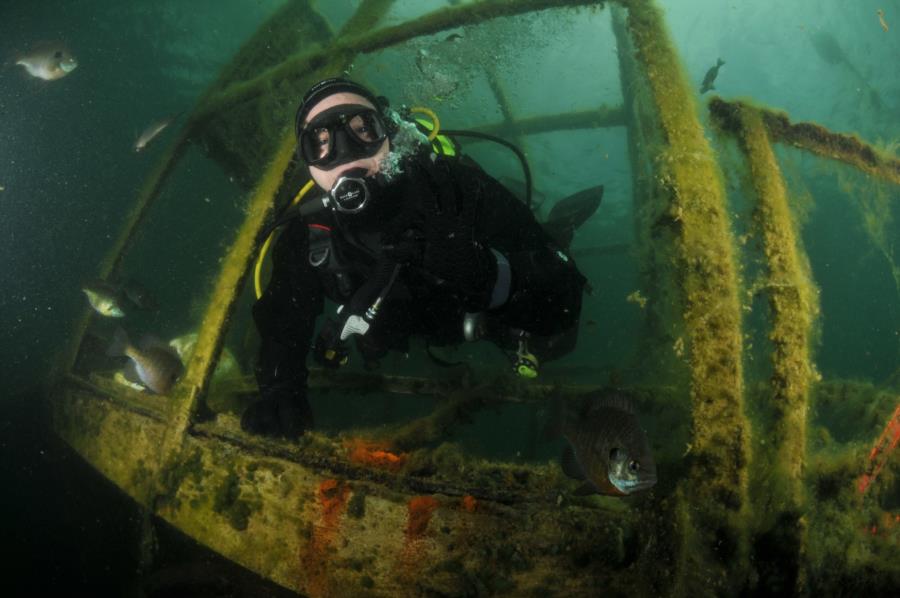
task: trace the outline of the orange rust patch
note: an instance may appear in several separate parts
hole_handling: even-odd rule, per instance
[[[405,531],[407,541],[417,538],[423,535],[427,528],[433,513],[438,506],[437,500],[431,496],[419,496],[411,499],[408,503],[408,512],[407,525]]]
[[[407,460],[407,454],[392,452],[386,445],[360,439],[353,439],[344,444],[349,449],[349,460],[353,463],[360,465],[395,471],[399,470]]]
[[[476,509],[477,505],[477,500],[473,496],[469,495],[465,495],[462,499],[461,503],[464,510],[472,514]]]
[[[318,521],[314,524],[311,536],[300,556],[301,575],[303,576],[300,586],[309,594],[317,596],[329,595],[328,564],[330,560],[329,550],[339,529],[340,521],[351,493],[348,485],[335,479],[325,479],[319,485],[316,495],[319,511]]]

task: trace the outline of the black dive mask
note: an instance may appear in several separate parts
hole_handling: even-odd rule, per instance
[[[378,152],[387,136],[387,131],[382,118],[377,111],[369,107],[356,104],[342,104],[321,112],[307,124],[300,133],[298,140],[300,155],[307,165],[314,166],[323,170],[330,170],[336,167],[359,159],[370,158]]]

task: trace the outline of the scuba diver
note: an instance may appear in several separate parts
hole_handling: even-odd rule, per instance
[[[565,250],[572,232],[554,235],[538,222],[525,204],[468,158],[436,154],[420,126],[390,109],[386,99],[350,80],[331,77],[312,86],[301,101],[295,120],[299,156],[317,187],[312,197],[290,206],[269,230],[282,229],[274,248],[271,279],[252,311],[262,341],[255,370],[261,398],[246,408],[240,423],[245,432],[296,439],[314,424],[307,396],[307,353],[322,367],[335,368],[347,363],[351,339],[365,362],[373,363],[391,350],[406,352],[410,335],[423,336],[429,346],[445,346],[485,338],[509,352],[515,371],[524,376],[536,376],[539,362],[556,358],[574,349],[585,279]],[[315,333],[315,321],[323,312],[326,297],[340,307]]]

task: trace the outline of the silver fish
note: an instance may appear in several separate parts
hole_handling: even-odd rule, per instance
[[[562,463],[563,471],[570,477],[585,481],[575,493],[582,494],[596,493],[614,496],[623,496],[651,488],[657,480],[655,463],[646,436],[640,426],[631,400],[622,390],[606,389],[585,396],[577,412],[567,410],[558,397],[554,404],[556,415],[556,431],[566,438],[568,444],[563,454]]]
[[[139,136],[135,142],[133,147],[135,152],[139,152],[146,148],[147,145],[161,133],[176,119],[178,115],[174,115],[155,121],[146,127],[144,131]]]
[[[176,351],[160,341],[146,340],[139,349],[131,343],[125,331],[119,327],[116,332],[112,343],[106,354],[113,357],[126,356],[131,360],[131,370],[126,370],[126,378],[136,377],[143,385],[154,393],[163,395],[168,393],[174,386],[178,379],[184,371],[184,367]]]
[[[77,59],[61,44],[51,44],[37,47],[28,53],[18,58],[16,64],[24,67],[28,74],[34,77],[49,81],[60,79],[73,71],[78,65]]]
[[[121,295],[118,289],[113,286],[101,280],[96,280],[82,286],[82,290],[86,295],[91,306],[96,312],[106,317],[120,318],[126,316],[121,306]]]

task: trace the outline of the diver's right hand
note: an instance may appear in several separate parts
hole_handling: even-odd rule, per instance
[[[268,393],[262,398],[253,403],[246,409],[241,418],[241,428],[246,432],[270,437],[294,439],[298,438],[307,430],[312,428],[314,424],[313,414],[304,390],[294,390],[280,389]]]

